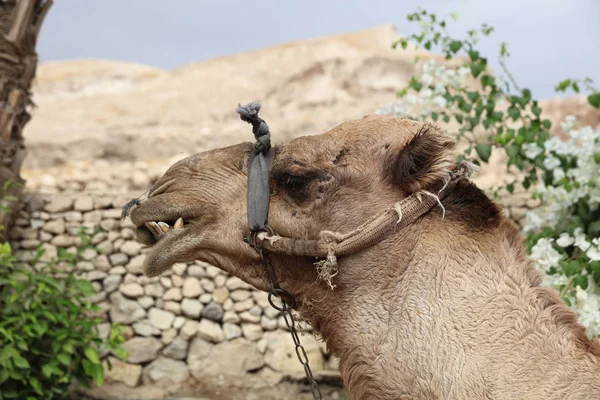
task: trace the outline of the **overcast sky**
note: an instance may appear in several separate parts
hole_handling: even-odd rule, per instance
[[[592,77],[600,87],[600,0],[354,0],[112,0],[56,0],[45,21],[38,46],[41,61],[89,58],[133,61],[169,69],[192,62],[290,41],[358,30],[386,23],[393,23],[401,33],[414,33],[419,27],[406,21],[405,15],[420,6],[441,16],[457,11],[460,16],[451,31],[460,34],[485,22],[497,28],[493,38],[481,44],[484,55],[496,56],[500,42],[508,42],[511,55],[509,66],[519,83],[532,89],[537,98],[553,96],[553,87],[560,79]]]

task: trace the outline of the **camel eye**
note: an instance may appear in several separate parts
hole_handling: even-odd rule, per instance
[[[301,192],[305,187],[308,181],[307,177],[303,176],[288,174],[287,173],[278,178],[278,182],[279,186],[284,188],[292,192]]]

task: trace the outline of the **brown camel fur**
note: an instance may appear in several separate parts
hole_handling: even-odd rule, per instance
[[[541,278],[528,259],[518,229],[481,190],[468,181],[460,181],[443,201],[444,212],[438,205],[406,227],[393,232],[371,248],[338,259],[338,272],[332,279],[334,290],[318,278],[313,258],[273,255],[272,260],[281,285],[296,297],[301,314],[325,340],[330,351],[340,357],[340,371],[351,399],[600,399],[600,346],[587,338],[573,311],[552,290],[540,287]],[[293,238],[314,239],[321,230],[348,232],[411,193],[436,187],[447,177],[455,158],[454,142],[432,125],[385,116],[371,116],[341,124],[325,134],[298,138],[275,149],[271,180],[272,189],[269,224],[277,234]],[[145,274],[155,277],[178,262],[206,261],[264,291],[269,287],[257,253],[243,240],[247,233],[247,165],[252,143],[245,143],[193,155],[174,164],[151,190],[148,198],[130,214],[142,242],[153,246],[146,259]],[[160,222],[165,234],[150,221]]]

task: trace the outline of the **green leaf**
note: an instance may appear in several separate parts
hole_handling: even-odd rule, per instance
[[[30,379],[29,377],[29,382],[32,387],[35,391],[37,393],[41,395],[43,395],[42,387],[40,383],[35,377],[31,377]]]
[[[514,189],[514,184],[510,183],[512,184],[507,184],[506,188],[509,193],[513,193]]]
[[[57,357],[58,361],[62,363],[63,365],[68,366],[71,364],[71,358],[70,354],[66,353],[61,353],[57,355]]]
[[[462,46],[462,42],[457,40],[455,40],[450,43],[449,47],[452,53],[456,54],[461,48]]]
[[[594,153],[594,159],[595,163],[600,165],[600,154],[596,153],[595,155]]]
[[[582,269],[581,263],[575,260],[570,261],[562,263],[562,268],[566,276],[572,276],[580,273]]]
[[[112,349],[112,353],[119,358],[123,360],[125,360],[128,356],[128,352],[123,348],[121,347],[117,347]]]
[[[474,62],[476,63],[472,63],[470,67],[472,75],[476,78],[482,73],[485,68],[485,64],[481,62]]]
[[[96,294],[96,291],[90,282],[86,280],[80,279],[79,279],[75,281],[75,283],[76,287],[80,290],[82,294],[86,297]]]
[[[537,106],[533,106],[532,109],[533,114],[537,117],[539,118],[540,114],[541,114],[542,110],[541,108]]]
[[[489,159],[491,155],[492,149],[491,145],[487,144],[478,144],[474,147],[478,155],[482,161],[487,162],[488,162]]]
[[[478,51],[472,50],[468,52],[469,58],[470,56],[471,61],[475,61],[479,59],[480,56]]]
[[[520,112],[518,108],[513,106],[507,110],[508,115],[515,121],[519,118],[520,114]]]
[[[472,103],[474,103],[479,99],[480,95],[478,92],[473,91],[469,91],[467,94],[467,96]]]
[[[13,357],[13,362],[16,367],[24,369],[29,368],[30,368],[30,365],[28,361],[24,358],[19,355],[18,357]]]
[[[413,77],[409,82],[409,87],[410,87],[416,91],[420,91],[422,87],[422,83],[417,80],[417,79]]]
[[[589,103],[589,104],[593,106],[595,108],[600,108],[600,92],[589,95],[587,98]]]
[[[92,347],[87,347],[84,352],[85,356],[93,363],[95,364],[99,364],[101,362],[100,359],[99,355],[96,349]]]
[[[432,112],[431,115],[431,117],[433,121],[437,121],[437,120],[439,116],[440,115],[436,112]]]
[[[550,120],[547,119],[542,122],[543,127],[548,130],[551,128],[552,124]]]
[[[580,288],[584,290],[587,289],[589,282],[588,277],[583,275],[578,275],[573,281],[573,283],[575,287],[577,286],[582,287]]]

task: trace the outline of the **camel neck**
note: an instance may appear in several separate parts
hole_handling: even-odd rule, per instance
[[[342,262],[349,280],[338,282],[335,290],[311,314],[313,325],[325,338],[329,348],[340,357],[340,370],[348,391],[353,398],[368,399],[405,398],[562,399],[571,395],[575,398],[600,398],[600,362],[598,348],[585,338],[571,311],[551,290],[538,287],[539,277],[502,235],[485,242],[460,232],[447,232],[448,236],[431,241],[421,230],[425,224],[411,228],[392,240],[402,241],[404,251],[382,254],[381,249],[394,248],[393,243],[382,242],[379,247]],[[490,249],[478,244],[489,242]]]

